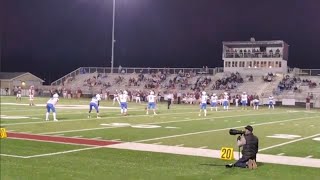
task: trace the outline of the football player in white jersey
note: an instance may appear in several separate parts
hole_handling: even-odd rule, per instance
[[[259,109],[259,98],[257,94],[255,97],[254,95],[253,106],[256,111],[257,110]]]
[[[242,96],[241,94],[241,99],[242,109],[247,109],[248,98],[246,92],[243,92]]]
[[[97,114],[97,118],[101,118],[99,116],[99,103],[101,99],[101,98],[100,94],[98,94],[92,98],[90,103],[89,106],[89,111],[88,118],[91,118],[91,112],[93,108],[95,109]]]
[[[119,95],[119,98],[121,110],[121,114],[123,115],[127,115],[127,110],[128,106],[127,103],[128,97],[128,93],[125,89],[122,94]]]
[[[156,96],[155,96],[153,91],[152,90],[148,96],[147,95],[148,105],[146,113],[147,115],[149,114],[149,110],[152,109],[155,116],[156,114],[157,116],[155,108],[156,104]]]
[[[204,113],[204,116],[208,115],[207,114],[207,109],[206,111],[207,104],[208,96],[207,96],[205,91],[203,91],[202,94],[200,101],[200,109],[199,116],[201,116],[202,109]]]
[[[55,93],[47,102],[46,109],[47,107],[46,117],[46,121],[50,121],[49,120],[50,109],[53,113],[53,117],[54,121],[58,121],[56,117],[56,113],[55,106],[58,101],[59,101],[59,95]]]
[[[214,107],[217,112],[217,102],[218,98],[216,94],[213,94],[211,97],[211,111],[212,111]]]
[[[274,98],[271,94],[269,97],[269,109],[272,107],[274,110]]]
[[[113,96],[114,96],[113,99],[113,105],[114,105],[116,101],[120,104],[119,98],[119,94],[117,90],[116,91]]]
[[[235,106],[238,107],[239,105],[239,95],[237,94],[235,98]]]
[[[135,96],[136,103],[140,102],[138,103],[141,104],[140,91],[139,91],[137,92],[136,93],[136,98]]]
[[[228,110],[229,106],[229,97],[227,92],[225,92],[224,95],[223,102],[223,106],[224,110]]]
[[[34,90],[34,86],[32,86],[34,85],[30,86],[29,93],[29,102],[30,100],[29,106],[34,106],[34,102],[32,101],[34,101],[34,97],[35,91]]]
[[[20,103],[21,101],[21,94],[22,92],[21,87],[18,87],[16,98],[16,102],[19,98]]]

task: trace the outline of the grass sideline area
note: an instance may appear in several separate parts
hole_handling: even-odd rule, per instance
[[[233,128],[241,129],[250,123],[254,128],[254,134],[258,136],[260,141],[260,153],[277,156],[287,156],[301,158],[320,159],[320,140],[320,113],[319,109],[307,111],[301,108],[289,107],[276,107],[275,111],[262,106],[258,111],[251,109],[245,110],[233,107],[228,111],[224,111],[220,107],[218,113],[209,109],[207,117],[198,117],[198,105],[173,105],[169,111],[163,103],[157,105],[158,115],[145,115],[146,104],[137,104],[129,101],[129,116],[121,116],[119,106],[109,101],[102,101],[100,105],[101,119],[87,118],[89,99],[60,99],[57,108],[57,114],[58,122],[49,121],[45,123],[44,118],[46,110],[44,106],[48,98],[36,98],[34,107],[29,107],[27,98],[23,98],[22,102],[16,102],[15,97],[7,97],[1,96],[1,127],[5,127],[9,133],[25,133],[46,136],[105,141],[130,142],[148,144],[157,144],[175,147],[185,147],[218,150],[222,147],[231,147],[237,150],[235,143],[236,136],[228,135],[228,129]],[[320,175],[320,168],[283,165],[259,162],[259,168],[252,171],[245,169],[226,169],[223,165],[232,162],[209,157],[203,157],[180,155],[142,151],[137,151],[104,147],[93,147],[82,144],[66,144],[20,139],[9,138],[0,140],[1,179],[273,179],[318,179]],[[92,117],[96,117],[94,111]]]

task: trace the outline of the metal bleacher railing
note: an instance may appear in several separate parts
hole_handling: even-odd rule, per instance
[[[289,68],[288,66],[288,73],[290,73],[294,74],[298,76],[320,76],[320,69],[305,69],[293,68]]]
[[[144,68],[134,67],[136,68],[130,67],[123,67],[119,68],[115,68],[113,69],[113,73],[128,73],[126,74],[135,73],[141,73],[146,74],[151,72],[155,72],[156,73],[160,71],[165,72],[163,71],[167,71],[171,74],[177,74],[181,71],[184,72],[188,72],[192,71],[196,73],[197,74],[203,74],[214,75],[217,73],[223,72],[223,67],[209,68]],[[74,77],[80,74],[96,73],[105,74],[111,73],[111,68],[109,67],[81,67],[69,73],[55,81],[50,84],[53,86],[57,86],[62,85],[65,80],[69,78]]]

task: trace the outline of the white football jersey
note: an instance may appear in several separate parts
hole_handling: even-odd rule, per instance
[[[50,98],[47,102],[48,104],[52,104],[55,105],[58,101],[60,99],[56,98]]]
[[[270,99],[268,100],[273,102],[273,98],[274,100],[273,96],[271,96],[268,98]]]
[[[127,102],[128,96],[129,95],[124,94],[120,94],[122,95],[119,95],[120,102],[123,102],[121,103]]]
[[[242,101],[247,101],[247,95],[242,95],[241,98]]]
[[[202,95],[201,98],[201,103],[207,103],[208,96],[206,95]]]
[[[34,95],[34,89],[29,89],[29,95]]]
[[[148,99],[147,97],[148,101],[149,102],[155,102],[156,96],[154,95],[148,95]]]
[[[99,99],[98,99],[95,97],[93,97],[91,101],[91,103],[99,104],[98,103]]]
[[[229,100],[229,96],[227,95],[224,96],[224,101],[228,101]]]
[[[217,102],[218,98],[217,96],[211,96],[211,102]]]

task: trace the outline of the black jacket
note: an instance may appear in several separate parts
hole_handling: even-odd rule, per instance
[[[252,157],[250,158],[255,158],[258,151],[258,147],[259,141],[257,137],[252,134],[248,134],[244,136],[246,140],[246,144],[244,146],[243,144],[242,154],[243,156]]]

